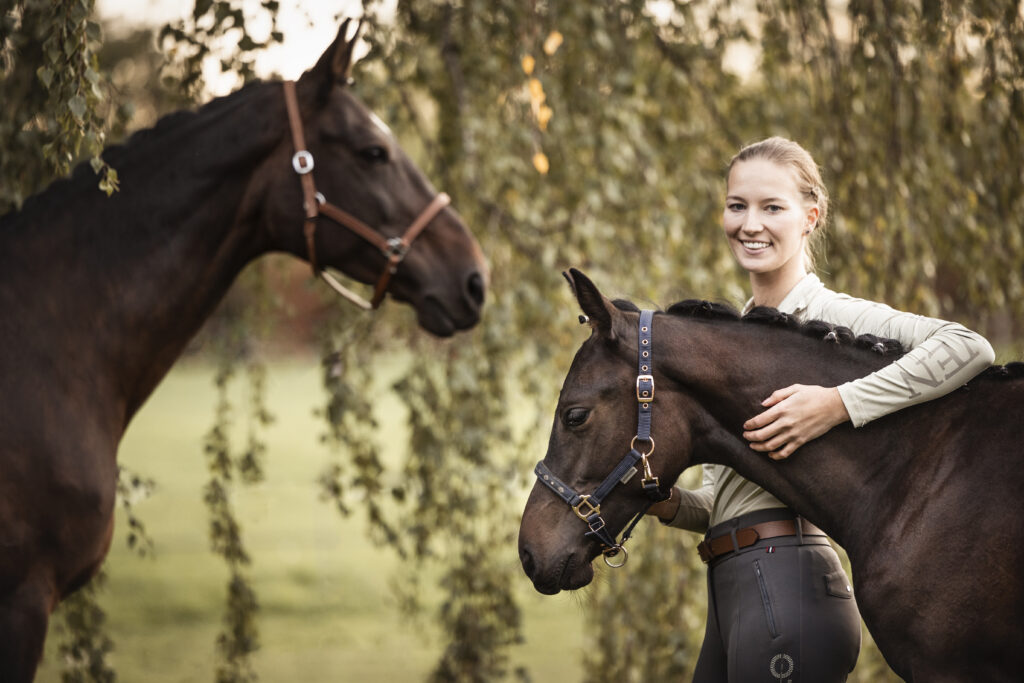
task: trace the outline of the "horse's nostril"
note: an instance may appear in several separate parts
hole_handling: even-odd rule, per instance
[[[478,272],[473,272],[469,277],[466,284],[466,293],[471,302],[478,307],[483,304],[485,296],[485,285],[482,275]]]
[[[520,557],[524,570],[528,576],[532,577],[534,572],[535,564],[532,556],[528,549],[520,549]]]

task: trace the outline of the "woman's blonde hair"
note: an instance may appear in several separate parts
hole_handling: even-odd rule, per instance
[[[807,198],[809,206],[816,206],[819,212],[815,225],[805,243],[805,263],[809,271],[815,271],[815,258],[824,248],[824,229],[827,224],[829,197],[818,166],[811,155],[798,143],[782,137],[771,137],[744,147],[731,159],[727,170],[726,178],[736,163],[752,159],[762,159],[793,168],[795,172],[799,191]]]

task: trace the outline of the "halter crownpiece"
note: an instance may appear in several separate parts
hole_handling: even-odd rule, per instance
[[[439,193],[410,225],[402,236],[387,238],[354,216],[327,202],[324,196],[316,190],[312,172],[315,165],[313,156],[306,148],[294,81],[283,82],[286,106],[295,154],[292,158],[292,167],[299,177],[303,189],[305,218],[304,229],[309,261],[314,274],[319,276],[337,292],[360,307],[368,310],[377,309],[385,297],[390,280],[406,256],[414,241],[436,215],[450,203],[450,197],[445,193]],[[319,267],[316,257],[315,234],[318,217],[324,215],[377,247],[388,261],[375,287],[373,298],[367,301],[341,284],[333,275]]]
[[[630,444],[630,450],[592,494],[580,494],[561,480],[541,460],[534,469],[538,479],[570,506],[575,514],[589,526],[586,536],[594,536],[603,546],[602,551],[606,564],[615,568],[623,566],[628,558],[624,545],[650,506],[669,497],[659,489],[659,478],[653,475],[648,458],[654,451],[655,444],[651,436],[652,406],[655,397],[653,371],[652,310],[642,310],[638,322],[638,369],[636,383],[636,396],[638,404],[637,432]],[[617,534],[610,533],[601,515],[601,502],[620,484],[626,484],[637,472],[637,462],[642,468],[641,485],[650,502],[626,524],[621,541],[616,541]],[[637,449],[638,442],[649,444],[649,450],[642,452]],[[623,556],[622,562],[615,564],[609,561],[621,552]]]

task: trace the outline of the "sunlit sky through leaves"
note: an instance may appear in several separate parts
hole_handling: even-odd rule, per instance
[[[311,66],[336,35],[340,19],[347,17],[358,18],[362,13],[360,0],[341,0],[310,2],[298,0],[282,0],[278,16],[278,29],[284,33],[284,44],[276,44],[259,54],[256,59],[256,69],[259,77],[268,77],[276,73],[284,78],[297,78]],[[157,29],[165,23],[178,21],[190,15],[194,6],[193,0],[96,0],[96,13],[108,32],[129,31],[139,27],[149,27]],[[263,40],[270,32],[270,23],[258,0],[247,0],[244,4],[250,31],[255,38]],[[233,75],[220,75],[215,60],[211,60],[205,74],[212,95],[223,95],[235,89],[238,84]]]

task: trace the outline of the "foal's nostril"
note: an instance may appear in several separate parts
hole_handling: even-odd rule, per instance
[[[483,304],[485,296],[485,285],[482,275],[475,270],[469,277],[466,283],[466,293],[469,299],[477,308]]]

